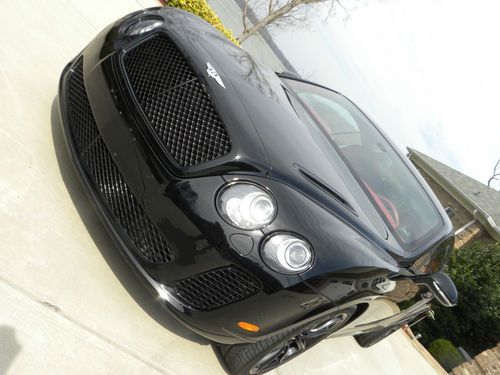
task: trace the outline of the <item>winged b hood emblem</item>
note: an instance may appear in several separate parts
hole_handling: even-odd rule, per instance
[[[207,65],[207,74],[215,80],[218,84],[224,88],[225,88],[225,86],[221,78],[218,73],[215,69],[211,64],[210,62],[207,62],[206,67]]]

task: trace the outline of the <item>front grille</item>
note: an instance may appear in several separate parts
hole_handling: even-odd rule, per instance
[[[139,45],[126,54],[125,59],[126,72],[134,90],[136,97],[141,104],[154,99],[165,92],[175,87],[190,81],[196,80],[196,76],[176,46],[168,40],[166,36],[162,34],[156,34],[154,37]]]
[[[180,297],[191,306],[200,310],[212,310],[230,304],[248,297],[258,292],[260,288],[259,282],[245,272],[235,267],[227,267],[214,270],[185,279],[177,282],[176,287],[177,292]]]
[[[171,262],[174,258],[174,254],[163,235],[158,230],[149,220],[137,200],[131,192],[124,178],[115,164],[97,128],[86,92],[83,77],[83,61],[81,57],[75,65],[68,81],[68,116],[71,132],[81,161],[102,199],[117,223],[127,235],[134,246],[134,250],[147,261],[157,264]]]
[[[165,34],[158,33],[125,54],[124,59],[125,70],[134,94],[154,131],[161,141],[170,156],[178,166],[183,167],[194,166],[201,163],[219,158],[229,153],[231,148],[231,140],[219,116],[206,92],[187,61],[175,45]]]

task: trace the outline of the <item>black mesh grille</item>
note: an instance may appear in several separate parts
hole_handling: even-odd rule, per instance
[[[141,104],[149,100],[153,100],[160,94],[186,82],[196,80],[195,75],[176,46],[168,40],[166,36],[162,34],[156,34],[154,37],[139,45],[127,53],[125,60],[126,72],[134,90],[135,95]]]
[[[137,200],[131,192],[124,179],[114,162],[105,144],[100,135],[91,110],[90,104],[87,97],[83,79],[83,69],[82,58],[76,63],[68,81],[68,111],[69,123],[79,156],[84,166],[101,196],[117,223],[129,237],[134,246],[134,250],[146,260],[157,264],[169,262],[174,259],[174,255],[165,238],[149,220]]]
[[[176,287],[178,295],[191,306],[200,310],[212,310],[235,302],[255,294],[260,288],[260,284],[248,274],[237,268],[229,267],[214,270],[177,282]]]
[[[126,54],[124,59],[125,69],[134,93],[152,127],[161,140],[173,160],[181,167],[191,166],[221,157],[229,153],[231,146],[231,141],[220,119],[203,87],[187,62],[175,45],[163,34],[156,34],[155,36],[142,43]]]

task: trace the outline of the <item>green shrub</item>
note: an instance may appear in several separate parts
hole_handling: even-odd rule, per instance
[[[202,18],[211,24],[217,29],[223,33],[227,38],[237,45],[239,45],[239,43],[234,36],[232,31],[226,28],[221,21],[217,15],[213,10],[208,4],[206,0],[163,0],[162,2],[166,5],[185,10],[198,16]]]
[[[445,370],[449,372],[455,367],[461,364],[464,360],[460,354],[455,346],[448,340],[442,339],[441,338],[434,341],[429,345],[428,350],[432,355],[441,365]]]
[[[422,334],[422,343],[427,346],[434,340],[438,338],[445,338],[467,350],[473,356],[496,345],[500,336],[500,243],[485,244],[480,242],[476,242],[469,246],[454,250],[450,261],[445,271],[449,273],[456,286],[459,293],[459,300],[457,306],[452,308],[446,308],[436,303],[432,305],[437,317],[435,321],[427,319],[418,324],[414,330]]]

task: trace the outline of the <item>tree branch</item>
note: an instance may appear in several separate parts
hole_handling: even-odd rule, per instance
[[[289,0],[281,5],[276,1],[274,8],[272,5],[272,0],[269,0],[269,8],[272,11],[264,17],[249,29],[245,28],[242,33],[238,38],[241,43],[248,39],[252,35],[258,32],[269,25],[270,25],[279,21],[284,22],[287,18],[298,22],[299,18],[294,18],[294,12],[303,6],[322,3],[333,0]],[[245,5],[247,5],[247,1],[245,1]]]
[[[243,28],[243,32],[241,33],[245,34],[246,33],[248,28],[246,20],[248,11],[248,0],[245,0],[244,3],[242,17]]]
[[[500,171],[497,172],[497,168],[498,170],[500,166],[500,158],[495,165],[493,170],[493,174],[492,177],[488,180],[487,185],[489,187],[491,187],[491,182],[495,180],[498,180],[498,177],[500,177]]]

